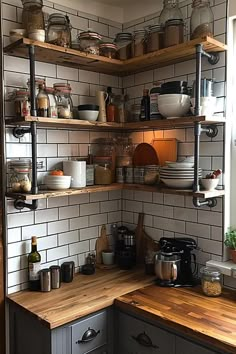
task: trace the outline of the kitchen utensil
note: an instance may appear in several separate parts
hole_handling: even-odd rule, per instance
[[[108,98],[108,93],[107,93],[104,91],[97,91],[96,94],[96,102],[99,107],[99,111],[98,120],[100,122],[106,122],[106,102]]]
[[[213,92],[214,80],[205,78],[202,78],[201,81],[201,97],[209,97],[213,96]],[[195,99],[196,94],[196,90],[195,86],[196,86],[195,80],[193,84],[192,97],[194,97]]]
[[[191,189],[192,185],[193,187],[194,178],[188,179],[176,179],[162,178],[161,176],[161,180],[167,187],[179,189]]]
[[[155,150],[158,157],[159,163],[161,166],[165,165],[165,162],[166,160],[175,162],[177,159],[177,146],[178,144],[177,139],[173,138],[169,138],[161,139],[155,138],[157,139],[153,139],[151,144]]]
[[[209,191],[213,191],[217,186],[219,182],[219,179],[218,178],[212,179],[205,178],[201,178],[201,181],[200,182],[204,189]]]
[[[125,247],[130,247],[135,245],[135,236],[133,232],[127,232],[124,236],[124,243]]]
[[[96,241],[95,249],[96,251],[96,263],[98,264],[102,264],[102,251],[110,249],[109,248],[109,246],[108,237],[106,233],[106,226],[104,225],[102,225],[101,229],[101,233],[97,240]]]
[[[40,287],[42,292],[47,292],[51,291],[51,276],[50,269],[46,268],[40,271]]]
[[[60,288],[61,284],[61,277],[60,266],[54,265],[56,266],[52,266],[50,267],[51,277],[51,287],[52,289],[56,289]]]
[[[159,162],[156,151],[154,148],[154,147],[147,143],[142,143],[138,145],[137,146],[134,151],[133,158],[133,165],[136,166],[154,165],[158,165],[160,163]]]
[[[136,255],[137,263],[144,263],[144,246],[143,229],[144,213],[139,213],[138,219],[138,223],[135,231],[136,247]]]
[[[165,282],[171,282],[171,283],[177,280],[178,273],[180,269],[180,263],[181,259],[179,255],[165,256],[161,252],[155,255],[155,273],[158,279]]]
[[[63,170],[65,174],[71,176],[71,187],[74,188],[81,188],[86,186],[86,161],[63,161]]]
[[[74,261],[70,261],[62,263],[61,268],[61,274],[62,282],[68,283],[73,281],[75,269],[75,265]]]
[[[79,105],[78,108],[79,115],[79,119],[83,120],[92,121],[96,121],[98,117],[99,113],[99,106],[97,105],[93,105],[87,104],[89,105]]]

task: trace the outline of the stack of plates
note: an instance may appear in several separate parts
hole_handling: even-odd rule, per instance
[[[161,169],[160,174],[160,178],[163,183],[167,186],[171,188],[178,188],[182,189],[183,188],[187,188],[187,189],[192,187],[194,180],[194,168],[192,167],[172,167],[166,166],[162,168]],[[199,178],[203,177],[202,176],[202,170],[203,169],[199,168]]]
[[[69,189],[71,184],[71,176],[64,176],[46,175],[44,178],[44,184],[46,185],[48,189],[57,190]]]

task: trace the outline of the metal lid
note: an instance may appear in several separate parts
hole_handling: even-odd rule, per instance
[[[10,167],[23,167],[28,166],[26,167],[31,167],[32,163],[31,164],[31,160],[13,160],[9,161],[9,163]]]
[[[101,40],[102,38],[102,37],[99,33],[88,31],[84,32],[81,32],[78,36],[79,39],[87,39],[85,38],[92,39],[96,39]]]
[[[91,110],[95,111],[99,111],[99,106],[97,105],[90,104],[87,104],[83,105],[79,105],[78,107],[78,111]]]
[[[117,50],[117,48],[116,44],[110,43],[103,43],[99,45],[100,49],[106,48],[110,49]]]
[[[204,267],[200,269],[200,273],[204,275],[210,276],[214,276],[217,277],[221,275],[221,273],[220,269],[213,267]]]
[[[51,87],[45,87],[45,88],[46,93],[50,93],[53,94],[55,92],[55,88]]]
[[[157,24],[153,25],[148,26],[148,32],[152,33],[155,32],[163,32],[163,27],[161,25]]]
[[[180,25],[184,25],[184,21],[181,19],[171,19],[165,22],[165,26],[169,26]]]
[[[50,24],[62,24],[69,25],[70,23],[69,17],[66,15],[64,15],[59,13],[56,13],[49,15],[48,22],[50,27]]]

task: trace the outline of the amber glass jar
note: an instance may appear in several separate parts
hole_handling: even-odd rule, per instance
[[[174,19],[172,20],[168,20],[165,25],[165,39],[164,43],[165,47],[169,47],[172,46],[177,45],[184,42],[184,24],[183,20],[179,19]]]
[[[134,31],[132,47],[132,57],[137,57],[146,54],[146,31],[144,30],[138,30]]]
[[[157,25],[151,25],[153,26],[149,26],[148,31],[147,39],[146,43],[147,47],[147,53],[151,52],[156,51],[163,48],[164,35],[164,31],[162,27],[163,26]]]

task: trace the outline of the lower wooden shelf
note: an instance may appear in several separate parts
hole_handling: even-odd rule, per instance
[[[97,185],[89,187],[78,189],[70,189],[53,191],[51,190],[43,190],[36,194],[30,194],[7,192],[5,196],[14,199],[19,199],[27,201],[33,200],[53,198],[65,196],[77,195],[91,193],[120,190],[134,190],[150,192],[163,193],[170,194],[191,196],[204,199],[219,197],[224,196],[225,192],[224,190],[204,191],[205,190],[194,193],[192,190],[186,190],[166,188],[164,185],[154,185],[154,186],[135,184],[121,184],[116,183],[109,185]]]

